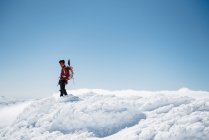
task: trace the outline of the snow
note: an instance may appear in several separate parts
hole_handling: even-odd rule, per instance
[[[209,92],[205,91],[193,91],[187,88],[183,88],[177,91],[138,91],[134,90],[112,91],[97,89],[83,89],[67,91],[72,94],[61,99],[58,94],[55,94],[50,97],[31,101],[26,101],[10,105],[6,105],[0,108],[0,127],[0,139],[5,140],[56,140],[165,140],[169,139],[174,140],[183,140],[187,139],[192,140],[204,140],[209,139]]]
[[[26,107],[30,104],[30,101],[26,102],[25,102],[13,104],[8,106],[4,106],[0,108],[0,114],[1,112],[0,119],[0,128],[4,127],[8,125],[10,125],[14,122],[17,117],[24,109]]]

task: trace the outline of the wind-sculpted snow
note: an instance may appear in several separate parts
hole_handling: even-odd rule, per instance
[[[0,129],[4,127],[13,123],[16,119],[15,115],[16,116],[19,115],[24,109],[24,107],[28,106],[30,103],[30,101],[18,100],[10,98],[7,98],[3,96],[0,96]]]
[[[94,90],[82,89],[84,90],[79,90],[69,91],[75,96],[70,96],[63,98],[59,98],[58,95],[34,101],[27,106],[19,115],[14,123],[4,128],[0,129],[0,139],[7,140],[38,140],[47,139],[66,140],[80,140],[91,139],[98,140],[102,139],[107,140],[176,140],[204,140],[209,139],[209,92],[197,92],[186,89],[182,89],[178,91],[163,91],[159,92],[137,91],[130,90],[124,91],[116,91]]]

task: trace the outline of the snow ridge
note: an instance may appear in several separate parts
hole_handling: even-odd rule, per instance
[[[22,139],[29,140],[29,139],[36,140],[48,139],[65,140],[83,140],[87,139],[95,140],[99,139],[110,140],[120,139],[121,140],[133,140],[137,139],[144,140],[165,140],[169,139],[174,140],[182,140],[187,139],[194,140],[198,139],[202,140],[209,139],[209,93],[202,91],[192,91],[188,89],[181,89],[177,91],[156,91],[156,92],[128,90],[124,91],[111,91],[96,89],[81,89],[81,90],[68,91],[73,94],[63,98],[59,98],[57,93],[51,97],[36,100],[31,103],[21,112],[13,123],[4,128],[0,129],[0,139],[7,140],[18,140]]]

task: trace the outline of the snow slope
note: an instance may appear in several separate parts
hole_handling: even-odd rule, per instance
[[[209,139],[209,93],[202,91],[193,91],[185,88],[177,91],[136,91],[132,90],[116,91],[112,91],[93,89],[85,89],[69,91],[73,95],[63,98],[59,98],[58,93],[50,97],[32,101],[30,103],[14,107],[14,111],[19,110],[17,114],[13,116],[12,121],[4,125],[5,127],[0,129],[0,139],[3,140],[55,140],[132,140],[165,140],[169,139],[178,140],[200,140],[204,140]],[[5,120],[6,115],[4,117],[0,117],[0,123]],[[0,109],[0,114],[5,113]]]
[[[0,107],[0,128],[2,128],[12,124],[16,119],[17,117],[24,109],[25,108],[30,104],[30,101],[26,101],[28,102],[16,103],[11,105]]]

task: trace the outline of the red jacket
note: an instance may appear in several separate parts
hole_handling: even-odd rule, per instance
[[[72,70],[71,67],[67,67],[65,66],[63,67],[62,67],[60,76],[60,80],[64,80],[68,81],[70,77],[70,71]]]

